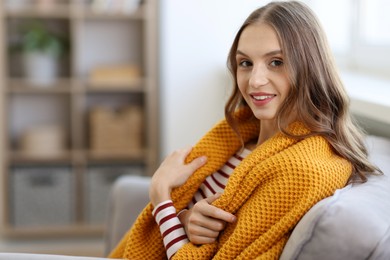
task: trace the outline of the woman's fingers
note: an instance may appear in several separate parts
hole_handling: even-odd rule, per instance
[[[194,172],[199,168],[203,166],[206,162],[207,161],[207,157],[206,156],[203,156],[196,158],[188,164],[186,165],[189,167],[189,171],[193,173]]]
[[[188,237],[191,242],[196,245],[209,244],[215,242],[217,239],[217,237],[210,237],[202,236],[192,235]]]
[[[160,166],[153,175],[151,183],[149,190],[149,196],[151,202],[154,206],[163,201],[170,199],[171,190],[184,184],[187,180],[194,172],[205,164],[207,160],[206,156],[201,156],[186,164],[185,160],[192,150],[192,147],[187,147],[182,149],[178,149],[164,159]]]
[[[218,238],[220,230],[215,230],[198,225],[197,226],[194,222],[192,224],[188,226],[187,234],[190,241],[195,244],[202,244],[213,243]],[[225,225],[224,223],[223,226]]]
[[[202,215],[215,219],[224,221],[230,223],[232,223],[236,221],[236,217],[232,214],[214,206],[210,204],[222,195],[217,193],[205,199],[200,201],[194,205],[201,214]]]
[[[210,204],[220,197],[220,196],[223,194],[218,192],[209,197],[204,200],[209,204]]]
[[[183,164],[183,165],[186,169],[184,173],[188,174],[192,174],[194,172],[199,168],[205,164],[207,160],[207,157],[205,156],[201,156],[196,158],[189,163],[187,164],[185,164],[185,160],[192,150],[194,148],[190,146],[185,148],[184,148],[177,151],[179,163]]]
[[[206,215],[200,214],[196,214],[196,213],[191,216],[189,220],[192,225],[190,226],[195,227],[202,227],[203,229],[198,230],[198,232],[202,230],[207,229],[214,232],[218,232],[222,231],[225,227],[226,226],[226,222],[225,221],[210,217]],[[191,231],[195,231],[196,229],[195,230],[191,230]],[[199,232],[198,235],[201,235]],[[206,235],[207,234],[202,234],[202,235]]]
[[[218,237],[220,232],[224,230],[228,221],[230,223],[236,220],[235,216],[210,204],[212,203],[222,195],[220,194],[215,194],[211,196],[198,202],[189,210],[183,212],[178,216],[183,225],[190,241],[195,244],[205,244],[214,242]]]
[[[214,206],[209,204],[218,198],[221,194],[216,194],[200,201],[194,205],[188,218],[188,222],[186,230],[188,236],[191,242],[195,244],[205,244],[214,242],[218,237],[220,232],[224,230],[226,226],[227,222],[232,222],[236,220],[235,216]]]
[[[192,225],[194,226],[189,227],[189,233],[194,236],[200,236],[214,238],[218,237],[219,233],[219,231],[215,231],[201,226]]]

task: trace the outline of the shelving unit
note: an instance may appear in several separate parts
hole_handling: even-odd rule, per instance
[[[2,158],[1,167],[3,214],[3,231],[6,236],[55,236],[95,235],[102,234],[104,227],[105,200],[110,185],[114,179],[123,174],[152,175],[158,161],[158,97],[157,74],[157,16],[158,0],[143,0],[136,12],[95,12],[87,0],[53,0],[54,5],[43,9],[39,4],[20,6],[12,9],[13,0],[3,0],[0,4],[0,33],[3,40],[0,44],[0,122],[2,134],[0,140]],[[21,59],[8,50],[20,37],[17,27],[27,23],[36,18],[43,23],[58,28],[69,40],[69,52],[59,61],[59,72],[54,81],[41,85],[28,79],[23,72]],[[132,136],[128,138],[141,138],[141,148],[117,152],[110,150],[94,150],[90,135],[93,127],[90,123],[90,113],[96,107],[117,110],[129,106],[136,106],[142,110],[142,136]],[[65,140],[63,149],[55,153],[43,154],[21,150],[21,140],[27,130],[47,125],[59,126],[64,133]],[[141,72],[128,81],[91,81],[91,72],[98,66],[113,67],[125,65],[136,66]],[[42,142],[42,146],[51,144],[51,142]]]

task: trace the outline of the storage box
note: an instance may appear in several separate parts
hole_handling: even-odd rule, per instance
[[[115,166],[105,165],[103,166],[95,166],[89,167],[85,180],[85,185],[84,189],[85,193],[85,217],[87,222],[91,224],[103,224],[106,220],[106,216],[108,208],[108,203],[109,193],[113,183],[116,179],[122,175],[143,175],[143,167],[139,166]]]
[[[115,111],[100,107],[92,109],[90,115],[90,144],[92,152],[97,153],[102,153],[124,155],[130,155],[135,153],[139,153],[142,149],[143,142],[142,141],[143,137],[142,133],[143,121],[142,111],[140,107],[136,106],[129,106],[119,111]]]
[[[42,227],[49,226],[70,224],[73,220],[74,215],[73,204],[73,194],[72,175],[68,167],[17,167],[12,170],[10,174],[10,202],[11,208],[10,213],[11,221],[16,227],[27,226],[31,227],[36,226]]]
[[[53,157],[58,156],[64,153],[65,149],[65,135],[64,130],[61,126],[55,125],[40,125],[42,126],[37,126],[27,129],[21,137],[20,142],[20,148],[23,153],[30,156],[39,157]]]

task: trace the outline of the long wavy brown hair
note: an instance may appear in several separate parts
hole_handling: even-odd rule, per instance
[[[239,122],[235,119],[234,114],[237,109],[243,106],[247,106],[238,88],[237,79],[237,70],[236,53],[240,36],[247,26],[256,23],[265,23],[274,29],[279,39],[284,57],[284,61],[291,85],[289,94],[277,113],[276,117],[279,130],[285,134],[291,136],[286,130],[289,112],[296,111],[298,120],[304,123],[311,131],[311,135],[320,135],[326,138],[337,154],[351,162],[353,166],[351,180],[357,180],[366,181],[366,175],[382,172],[368,160],[367,151],[364,142],[364,133],[353,121],[349,109],[349,99],[338,73],[324,32],[314,13],[305,5],[299,2],[289,1],[287,2],[272,2],[254,11],[245,21],[237,33],[229,53],[227,63],[234,80],[234,87],[231,95],[225,107],[225,116],[228,122],[240,137],[238,126]],[[295,136],[295,138],[304,138],[308,136]],[[257,120],[254,116],[251,120]]]

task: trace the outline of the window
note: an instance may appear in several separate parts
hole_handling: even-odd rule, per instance
[[[385,76],[390,75],[390,1],[386,0],[330,0],[326,1],[310,0],[304,1],[312,8],[319,18],[327,35],[332,49],[341,68]]]
[[[388,98],[390,94],[390,83],[389,79],[390,71],[390,1],[386,0],[330,0],[326,1],[312,0],[304,1],[310,6],[317,15],[322,23],[337,62],[342,71],[341,76],[343,81],[351,98],[351,108],[353,113],[364,118],[369,118],[378,122],[384,123],[388,126],[390,122],[388,116],[390,112],[390,102]],[[386,130],[376,129],[378,133]]]
[[[360,18],[359,29],[360,35],[360,39],[363,44],[374,46],[390,46],[390,17],[389,13],[390,9],[390,1],[386,0],[360,0],[359,13]]]

